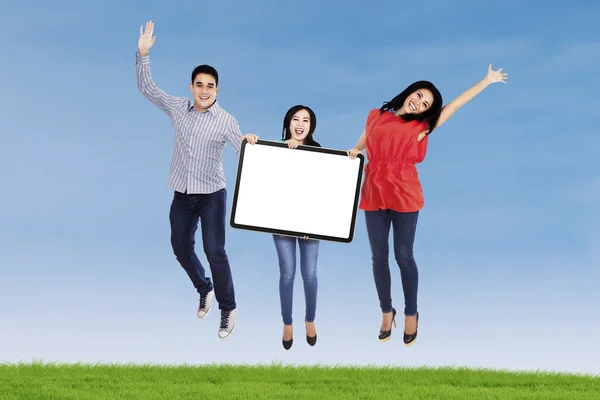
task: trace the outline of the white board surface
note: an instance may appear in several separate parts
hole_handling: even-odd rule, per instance
[[[353,237],[364,161],[362,154],[351,160],[345,151],[304,146],[290,150],[285,143],[260,140],[253,146],[244,141],[240,155],[230,225],[235,228],[293,236],[342,242],[351,242]]]

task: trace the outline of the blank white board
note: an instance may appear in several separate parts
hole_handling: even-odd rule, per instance
[[[299,146],[295,149],[289,149],[286,143],[260,140],[254,145],[249,144],[244,139],[240,153],[230,223],[235,228],[290,236],[349,243],[353,240],[364,161],[364,155],[360,154],[354,159],[349,158],[346,151],[308,146]]]

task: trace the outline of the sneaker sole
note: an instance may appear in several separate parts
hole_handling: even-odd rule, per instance
[[[197,317],[200,319],[204,319],[209,315],[211,308],[209,308],[206,313],[202,316],[199,316],[197,312]]]
[[[224,340],[226,339],[234,332],[236,325],[237,324],[234,324],[231,331],[226,335],[227,336],[221,337],[219,334],[219,338],[220,340]]]

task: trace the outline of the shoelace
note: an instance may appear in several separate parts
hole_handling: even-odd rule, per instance
[[[200,308],[205,308],[206,306],[206,302],[207,296],[208,295],[204,294],[202,296],[201,294],[200,301]]]
[[[230,312],[228,311],[223,311],[221,315],[221,319],[220,326],[221,329],[226,329],[229,321]]]

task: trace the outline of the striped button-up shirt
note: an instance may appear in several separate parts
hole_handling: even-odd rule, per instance
[[[226,187],[223,165],[222,156],[225,145],[228,141],[238,155],[241,148],[242,135],[237,120],[218,105],[218,100],[205,112],[198,111],[191,100],[183,97],[175,97],[158,88],[151,77],[149,55],[143,56],[136,52],[136,68],[138,88],[144,96],[166,113],[170,117],[174,130],[174,146],[168,181],[169,187],[178,192],[193,194],[203,194],[212,193]]]

